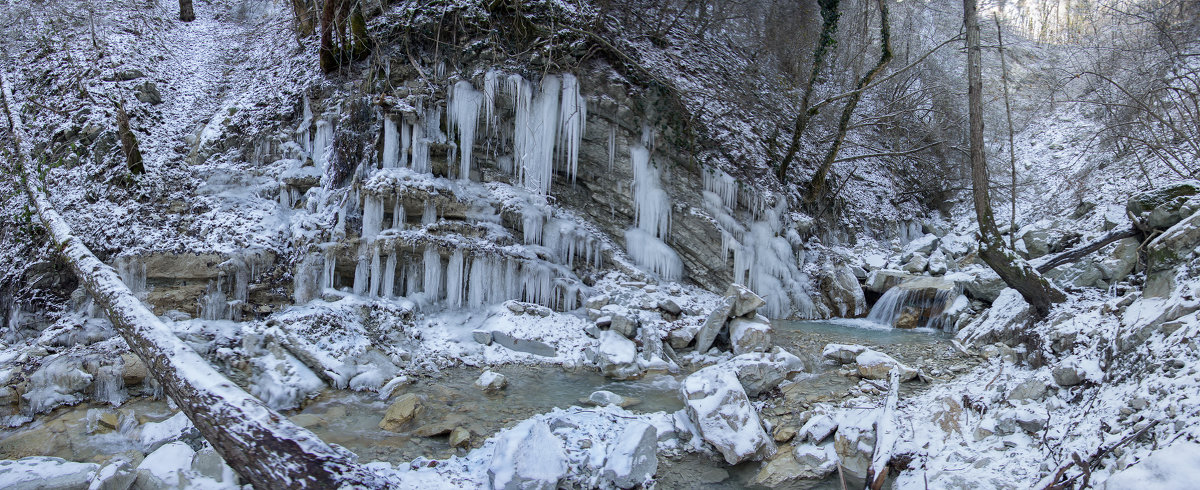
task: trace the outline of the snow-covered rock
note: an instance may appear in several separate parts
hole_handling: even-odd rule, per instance
[[[888,379],[892,369],[895,368],[899,370],[901,381],[907,381],[915,378],[918,374],[916,370],[905,365],[888,355],[871,349],[867,349],[856,356],[855,361],[858,365],[858,372],[861,377],[869,379],[880,380]]]
[[[823,349],[822,356],[843,364],[854,362],[857,356],[868,349],[867,347],[855,344],[827,344]]]
[[[705,352],[710,348],[720,332],[724,327],[737,303],[737,297],[726,296],[722,301],[709,315],[704,323],[695,335],[696,349],[697,352]]]
[[[757,413],[750,403],[744,390],[733,372],[717,365],[699,370],[685,378],[680,389],[688,414],[704,440],[713,446],[721,453],[728,464],[735,464],[748,460],[761,460],[775,453],[776,447],[771,437],[764,431]]]
[[[837,430],[838,424],[837,419],[827,413],[821,412],[813,414],[798,431],[795,437],[795,441],[810,441],[813,443],[819,443],[823,441],[831,435]]]
[[[733,306],[728,316],[732,318],[744,316],[755,311],[759,308],[766,305],[766,301],[748,288],[740,284],[734,283],[729,286],[725,293],[725,297],[729,298],[733,298]]]
[[[100,468],[99,464],[70,462],[60,458],[36,456],[13,460],[0,460],[0,488],[16,490],[36,490],[49,489],[80,490],[88,488],[89,482]]]
[[[161,447],[146,456],[137,467],[137,478],[134,484],[134,488],[140,490],[171,488],[181,488],[181,472],[191,469],[192,461],[196,452],[189,446],[182,442],[172,442]]]
[[[965,343],[980,345],[994,343],[1012,338],[1024,332],[1032,313],[1032,308],[1017,291],[1011,288],[1006,288],[997,297],[990,308],[971,322],[958,333],[957,338]]]
[[[1190,441],[1180,441],[1155,451],[1131,466],[1110,476],[1102,485],[1102,490],[1138,490],[1150,488],[1193,488],[1200,480],[1200,444]]]
[[[753,352],[764,352],[770,349],[772,345],[772,340],[771,336],[772,330],[769,320],[759,314],[752,318],[735,318],[729,322],[729,335],[733,353],[737,355]]]
[[[658,433],[653,425],[641,421],[628,424],[610,447],[600,475],[620,488],[631,488],[641,485],[654,476],[658,469],[657,450]]]
[[[718,365],[718,367],[727,367],[732,369],[748,396],[754,397],[769,390],[773,389],[793,374],[804,370],[803,362],[799,358],[780,347],[776,346],[769,352],[757,352],[738,355],[728,361]]]
[[[134,483],[137,477],[136,468],[127,461],[119,458],[116,458],[97,470],[88,487],[89,490],[128,490]]]
[[[138,439],[145,452],[152,452],[164,444],[177,441],[198,439],[200,435],[186,415],[182,411],[176,413],[171,417],[161,422],[152,422],[142,425]]]
[[[878,412],[874,409],[850,409],[838,413],[838,427],[834,437],[833,446],[839,457],[843,468],[847,473],[858,478],[864,478],[869,467],[875,444],[875,433],[874,424]]]
[[[865,295],[853,270],[847,265],[842,265],[823,270],[820,279],[820,288],[829,304],[834,315],[840,317],[857,317],[867,314],[867,308]]]
[[[641,370],[637,363],[637,345],[631,340],[610,330],[606,330],[601,333],[598,345],[595,354],[595,361],[597,366],[605,376],[617,379],[623,379],[635,377],[641,374]]]
[[[504,389],[507,384],[507,378],[502,374],[489,370],[485,370],[474,383],[476,387],[485,391],[498,391]]]
[[[546,422],[536,419],[531,419],[523,422],[511,431],[506,432],[496,444],[487,471],[490,487],[499,490],[554,490],[562,478],[567,475],[568,463],[561,440],[553,434]]]

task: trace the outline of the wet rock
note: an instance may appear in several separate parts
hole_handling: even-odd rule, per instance
[[[498,391],[504,389],[507,385],[507,380],[505,376],[499,373],[488,370],[483,372],[475,382],[475,386],[480,389],[486,391]]]
[[[670,299],[664,299],[657,304],[659,309],[672,315],[679,316],[682,312],[682,308],[674,301]]]
[[[484,330],[473,330],[472,335],[473,339],[478,343],[486,346],[492,344],[493,340],[492,332]]]
[[[379,424],[379,428],[394,432],[399,432],[401,427],[413,419],[421,410],[421,400],[416,394],[408,393],[397,398],[388,408]]]
[[[449,439],[449,443],[451,447],[464,447],[468,445],[470,441],[470,433],[468,430],[461,427],[456,427],[450,432]]]
[[[730,341],[734,355],[755,352],[764,352],[770,349],[772,345],[771,333],[772,329],[768,320],[760,314],[751,319],[735,318],[729,322]]]
[[[600,390],[592,393],[584,400],[586,403],[601,406],[610,405],[615,405],[624,408],[635,405],[641,401],[636,398],[630,397],[625,397],[606,390]]]
[[[641,374],[641,370],[637,363],[637,347],[633,341],[610,330],[601,333],[600,340],[595,353],[595,361],[601,372],[605,376],[617,379],[625,379],[635,377]]]
[[[100,468],[98,464],[70,462],[60,458],[36,456],[13,460],[0,460],[0,481],[6,489],[25,490],[58,489],[88,489],[89,480],[93,473]]]
[[[131,386],[139,384],[148,376],[148,371],[146,365],[137,355],[130,353],[125,353],[120,356],[122,361],[122,377],[126,386]]]
[[[654,476],[658,469],[657,452],[657,430],[653,425],[640,421],[628,424],[610,447],[600,476],[620,488],[633,488],[643,484]]]
[[[752,481],[753,484],[769,488],[781,488],[790,483],[805,480],[809,481],[823,479],[837,469],[837,456],[831,445],[819,446],[811,444],[803,444],[791,450],[782,450],[765,463],[761,468]]]
[[[119,427],[120,417],[120,413],[110,410],[106,410],[100,414],[96,420],[98,425],[109,430],[114,430]]]
[[[689,416],[703,439],[719,451],[727,463],[732,465],[747,460],[761,460],[773,454],[776,449],[775,444],[763,429],[759,417],[734,373],[719,366],[712,366],[698,371],[685,378],[681,387],[681,393]]]
[[[733,298],[733,305],[728,317],[732,318],[744,316],[767,304],[764,300],[748,288],[740,284],[730,284],[725,293],[725,298]]]
[[[595,320],[594,325],[599,328],[610,328],[613,322],[613,317],[610,315],[604,315],[599,317]]]
[[[441,421],[428,424],[422,426],[413,431],[414,435],[421,437],[436,437],[449,434],[455,429],[463,425],[466,421],[462,415],[454,414]]]
[[[834,315],[840,317],[857,317],[865,315],[867,311],[865,295],[854,273],[848,265],[843,265],[825,269],[821,273],[819,284],[820,288]]]
[[[858,365],[858,372],[861,377],[869,379],[880,380],[887,380],[893,367],[900,371],[900,381],[907,381],[915,378],[918,374],[916,370],[908,367],[886,354],[868,349],[858,355],[855,360]]]
[[[847,364],[855,361],[858,355],[867,350],[867,347],[855,344],[827,344],[823,349],[822,356],[842,364]]]
[[[786,425],[775,426],[772,435],[773,440],[778,443],[786,443],[794,439],[798,432],[798,429],[794,426]]]
[[[695,339],[697,352],[706,352],[712,345],[719,333],[724,327],[726,322],[730,317],[731,313],[734,309],[737,299],[733,297],[725,297],[715,310],[712,311],[701,328],[696,334]]]
[[[700,326],[686,325],[671,330],[668,334],[668,344],[675,349],[684,349],[690,344],[700,330]]]
[[[558,487],[558,482],[567,474],[568,462],[561,440],[552,433],[549,426],[543,421],[530,419],[502,435],[496,445],[487,471],[491,488],[507,490],[553,490]]]
[[[302,413],[288,417],[295,424],[305,428],[315,427],[324,423],[324,421],[321,417],[314,414]]]
[[[894,287],[912,278],[912,274],[903,271],[890,269],[873,270],[868,276],[866,280],[865,288],[870,291],[881,294]]]
[[[493,331],[492,336],[494,342],[511,350],[527,353],[544,357],[557,357],[557,352],[553,347],[545,343],[534,340],[518,339],[504,332],[497,331]]]
[[[793,374],[804,370],[803,362],[796,356],[777,346],[768,353],[761,352],[741,354],[718,366],[732,369],[748,395],[754,397],[773,389]]]

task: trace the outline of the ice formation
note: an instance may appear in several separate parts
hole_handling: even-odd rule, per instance
[[[389,117],[384,116],[384,124],[383,151],[381,161],[383,168],[394,168],[400,166],[401,144],[401,138],[395,122]]]
[[[639,266],[646,268],[668,280],[677,280],[681,278],[683,270],[682,262],[677,253],[663,241],[670,233],[670,199],[661,186],[658,170],[651,162],[649,150],[642,146],[635,146],[630,148],[634,178],[633,187],[635,207],[635,227],[626,231],[625,236],[627,252]]]
[[[447,125],[450,133],[457,133],[458,139],[457,149],[459,158],[458,178],[463,179],[469,179],[472,154],[475,143],[475,135],[480,112],[486,96],[473,88],[470,81],[458,81],[453,87],[447,105]]]

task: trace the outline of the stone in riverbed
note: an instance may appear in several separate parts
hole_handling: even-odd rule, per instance
[[[885,380],[889,378],[890,372],[894,367],[900,370],[900,381],[907,381],[915,378],[918,374],[916,370],[908,367],[886,354],[868,349],[856,356],[856,362],[858,365],[858,374],[864,378],[878,380]]]
[[[836,471],[837,457],[830,445],[820,446],[805,444],[788,451],[780,451],[762,466],[751,483],[769,488],[779,488],[798,480],[819,480]]]
[[[599,390],[590,394],[588,398],[582,400],[583,402],[600,406],[604,406],[612,404],[624,408],[629,407],[640,403],[639,399],[632,397],[625,397],[606,390]]]
[[[874,448],[875,440],[874,422],[876,418],[876,409],[850,409],[839,414],[839,422],[833,445],[845,471],[856,478],[864,478],[869,467]]]
[[[54,489],[84,489],[88,488],[90,476],[101,466],[91,463],[70,462],[60,458],[35,456],[14,460],[8,460],[0,461],[0,480],[7,489],[27,490]]]
[[[822,356],[842,364],[847,364],[855,361],[857,356],[868,349],[864,346],[855,344],[828,344],[823,348]]]
[[[450,432],[449,439],[449,443],[451,447],[463,447],[470,443],[470,432],[462,427],[457,427]]]
[[[689,416],[703,439],[719,451],[727,463],[732,465],[749,460],[761,460],[775,453],[776,449],[774,442],[763,429],[758,415],[733,371],[718,365],[702,369],[685,378],[680,389]]]
[[[394,432],[399,432],[402,426],[411,421],[421,410],[420,398],[416,394],[408,393],[397,398],[389,407],[379,424],[379,428]]]
[[[554,347],[542,342],[534,340],[520,339],[514,337],[504,332],[497,331],[493,331],[492,336],[494,342],[511,350],[527,353],[544,357],[556,357],[557,353]]]
[[[483,372],[475,382],[475,386],[480,389],[485,391],[492,392],[501,390],[505,388],[507,384],[507,380],[505,376],[499,373],[488,370]]]
[[[148,371],[146,366],[137,355],[130,353],[125,353],[120,356],[122,360],[122,377],[126,386],[130,386],[140,384],[148,375]]]
[[[796,356],[777,346],[768,353],[762,352],[749,353],[736,356],[720,366],[732,368],[739,381],[745,390],[748,396],[754,397],[773,389],[793,374],[804,370],[803,362]]]
[[[626,379],[635,377],[641,374],[641,370],[637,362],[637,348],[634,342],[609,329],[601,333],[598,345],[595,354],[595,361],[601,372],[605,376],[617,379]]]
[[[550,428],[544,421],[529,419],[505,433],[497,441],[487,472],[491,488],[499,490],[554,490],[558,485],[559,480],[566,476],[568,469],[568,461],[560,439],[552,433]]]

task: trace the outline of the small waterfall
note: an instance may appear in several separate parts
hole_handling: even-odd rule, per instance
[[[961,293],[956,287],[944,287],[926,284],[925,278],[917,278],[887,290],[871,309],[867,319],[873,322],[899,328],[920,328],[943,329],[945,319],[944,312]]]

